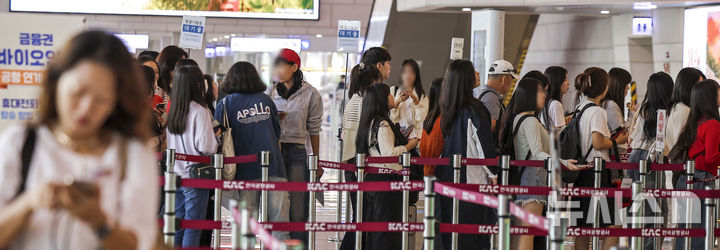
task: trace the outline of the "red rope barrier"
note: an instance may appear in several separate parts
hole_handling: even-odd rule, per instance
[[[720,178],[719,176],[712,176],[712,177],[705,179],[692,180],[687,182],[689,184],[702,183],[714,181]]]
[[[458,184],[447,182],[440,182],[444,185],[450,186],[470,191],[474,191],[482,193],[493,194],[510,194],[519,195],[517,194],[526,195],[548,195],[552,188],[546,187],[524,186],[506,186],[500,185],[478,184],[463,184],[465,183]]]
[[[226,221],[224,222],[209,220],[179,220],[179,224],[180,228],[191,229],[209,230],[216,229],[230,229],[231,227],[230,222]],[[158,224],[161,228],[164,224],[164,219],[158,219]]]
[[[439,226],[439,231],[442,233],[450,233],[455,232],[465,234],[498,234],[498,225],[467,224],[462,224],[440,223]],[[510,234],[515,235],[528,235],[543,236],[548,235],[548,232],[532,227],[510,227]]]
[[[369,164],[397,164],[400,162],[400,158],[397,156],[390,156],[386,157],[366,157],[366,163]]]
[[[645,197],[668,198],[698,198],[702,199],[707,198],[720,198],[720,191],[716,190],[687,190],[665,189],[647,189],[643,191]]]
[[[421,181],[416,181],[404,182],[400,181],[390,182],[358,182],[336,183],[326,183],[288,182],[271,182],[249,181],[220,181],[208,179],[190,179],[181,179],[181,186],[194,188],[209,189],[220,188],[224,190],[246,190],[255,191],[259,190],[303,192],[312,191],[366,191],[370,192],[387,191],[400,191],[404,190],[417,191],[422,190],[424,183]]]
[[[248,163],[257,162],[258,156],[254,154],[252,155],[244,155],[232,157],[224,157],[223,160],[224,164],[237,164]]]
[[[175,159],[181,161],[191,162],[198,163],[204,163],[208,164],[211,163],[211,157],[209,156],[204,156],[192,155],[176,153],[175,155]]]
[[[497,197],[461,189],[446,185],[442,183],[436,182],[434,186],[434,191],[438,194],[453,198],[456,198],[466,202],[474,203],[493,208],[497,208],[499,202]],[[513,203],[510,203],[509,212],[517,218],[524,222],[529,224],[541,230],[548,231],[549,228],[545,217],[539,216],[526,211]]]
[[[511,166],[534,167],[545,167],[544,161],[536,160],[511,160],[510,163]]]
[[[382,222],[373,222],[351,223],[342,223],[320,222],[311,223],[299,222],[270,222],[268,223],[261,223],[266,230],[273,231],[297,231],[301,232],[310,231],[319,231],[326,232],[339,231],[352,232],[356,231],[371,232],[388,232],[411,231],[422,231],[424,227],[423,223]]]
[[[650,166],[650,170],[655,171],[683,171],[686,169],[685,168],[684,164],[651,164]]]
[[[616,188],[600,188],[578,187],[567,187],[561,189],[561,195],[565,196],[574,197],[591,197],[596,195],[608,197],[615,197],[620,192],[622,197],[632,197],[632,193],[630,189],[624,188],[626,189]]]
[[[412,157],[411,159],[411,163],[415,165],[433,165],[437,166],[446,165],[450,165],[450,159],[448,158],[437,158],[417,157]]]
[[[480,165],[493,166],[497,166],[498,164],[498,159],[482,159],[466,158],[462,158],[461,163],[462,161],[462,165]]]
[[[605,167],[608,169],[619,169],[634,170],[638,169],[638,163],[630,163],[616,162],[606,161],[605,163]]]

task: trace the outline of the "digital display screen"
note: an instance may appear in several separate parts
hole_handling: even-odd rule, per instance
[[[258,18],[273,19],[297,19],[314,20],[319,18],[319,0],[10,0],[10,11],[30,12],[79,13],[103,14],[152,15],[175,16],[191,15],[195,16],[218,17]]]
[[[714,7],[694,8],[685,10],[684,19],[683,56],[683,67],[694,67],[702,71],[708,78],[717,79],[720,72],[720,5]]]

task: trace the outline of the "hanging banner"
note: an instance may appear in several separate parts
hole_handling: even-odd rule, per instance
[[[359,36],[361,28],[361,21],[345,20],[339,20],[338,23],[337,51],[345,53],[355,53],[359,52],[360,40]]]
[[[203,16],[183,16],[181,27],[181,31],[180,38],[178,46],[182,48],[195,49],[202,49],[203,38],[205,27],[205,22],[206,18]]]
[[[4,35],[0,37],[0,132],[14,122],[29,121],[38,106],[38,99],[45,68],[50,59],[64,44],[70,37],[83,30],[85,26],[83,17],[62,16],[53,15],[13,14],[2,13],[0,17],[0,23],[3,27]]]
[[[463,53],[464,42],[464,38],[453,37],[451,40],[451,51],[450,58],[451,60],[455,60],[462,59]]]

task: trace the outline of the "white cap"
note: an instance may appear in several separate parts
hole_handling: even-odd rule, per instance
[[[516,79],[520,79],[519,78],[515,69],[511,63],[505,60],[498,60],[494,62],[493,62],[491,66],[488,71],[488,75],[499,75],[506,74],[511,75],[511,76]]]

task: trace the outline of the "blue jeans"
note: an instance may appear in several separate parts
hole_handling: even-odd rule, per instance
[[[289,182],[309,182],[309,171],[307,165],[307,154],[304,145],[298,144],[282,143],[281,148]],[[289,192],[290,202],[289,210],[290,212],[290,222],[307,222],[309,215],[309,192]],[[290,238],[301,240],[307,246],[308,236],[307,232],[290,232]]]
[[[209,189],[200,189],[184,187],[179,187],[176,192],[175,210],[175,214],[178,219],[187,220],[204,220],[205,218],[209,196]],[[181,228],[176,231],[175,240],[175,247],[198,247],[200,243],[200,239],[202,230],[192,229],[185,229]]]

